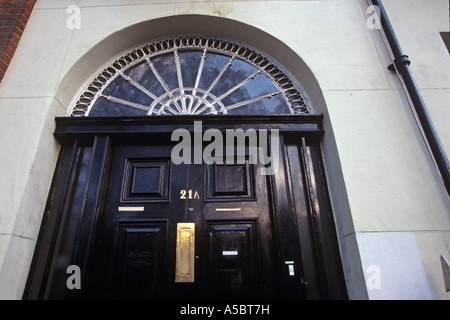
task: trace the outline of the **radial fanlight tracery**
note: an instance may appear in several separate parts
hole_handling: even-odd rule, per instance
[[[69,116],[115,116],[207,114],[308,114],[310,111],[304,96],[297,87],[281,69],[260,54],[244,46],[226,41],[201,37],[185,37],[158,41],[143,45],[116,59],[106,67],[88,84],[74,102],[69,111]]]

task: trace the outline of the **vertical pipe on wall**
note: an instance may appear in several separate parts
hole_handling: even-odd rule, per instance
[[[391,51],[394,57],[393,62],[388,68],[391,70],[397,70],[402,77],[408,93],[415,110],[427,142],[445,187],[448,195],[450,195],[450,167],[448,159],[425,104],[411,71],[409,66],[411,63],[407,55],[404,54],[385,10],[381,0],[371,0],[372,4],[380,9],[380,20],[382,28],[389,45]]]

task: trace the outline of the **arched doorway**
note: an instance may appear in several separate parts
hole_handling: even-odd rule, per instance
[[[75,298],[224,299],[267,299],[344,298],[345,289],[321,160],[319,143],[323,132],[321,115],[311,115],[306,96],[285,71],[267,56],[242,44],[212,37],[184,36],[156,41],[133,48],[112,60],[86,84],[71,106],[70,117],[57,118],[56,136],[62,147],[27,291],[26,297],[48,299]],[[68,266],[76,266],[80,272],[80,289],[67,286]],[[276,170],[266,171],[275,161],[277,155]]]

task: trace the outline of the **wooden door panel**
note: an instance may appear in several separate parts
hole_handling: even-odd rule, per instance
[[[166,221],[158,222],[143,221],[141,222],[120,222],[118,228],[118,235],[117,248],[115,256],[120,260],[117,263],[118,268],[117,273],[117,277],[119,285],[120,298],[133,299],[154,299],[161,296],[162,289],[161,274],[165,268],[167,223]]]
[[[253,167],[246,159],[244,164],[212,164],[206,166],[207,184],[206,183],[207,197],[206,201],[236,201],[255,200],[254,180],[253,171]]]
[[[254,298],[257,296],[259,277],[258,241],[257,228],[257,221],[212,221],[210,220],[206,222],[207,228],[207,246],[209,250],[208,273],[209,275],[207,284],[208,288],[209,296],[218,299],[231,299]]]
[[[184,186],[187,178],[184,165],[174,166],[170,161],[170,146],[159,146],[145,145],[129,146],[116,145],[113,150],[108,184],[105,190],[105,204],[97,224],[91,265],[94,272],[88,285],[91,297],[95,298],[148,299],[163,298],[168,296],[167,284],[171,277],[167,270],[171,268],[169,264],[171,250],[174,246],[175,241],[171,235],[176,215],[186,207],[176,196],[176,190]]]
[[[124,176],[122,183],[121,203],[128,203],[155,202],[167,202],[169,199],[169,192],[168,194],[170,177],[170,159],[154,159],[150,158],[142,159],[133,159],[127,158],[126,160]]]

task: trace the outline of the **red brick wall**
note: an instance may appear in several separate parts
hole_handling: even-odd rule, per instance
[[[24,30],[36,0],[0,0],[0,83],[7,69],[9,65]]]

